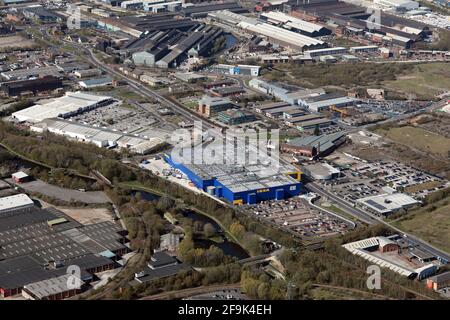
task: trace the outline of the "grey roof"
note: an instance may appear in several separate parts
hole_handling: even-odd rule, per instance
[[[102,251],[120,249],[125,247],[120,241],[122,237],[120,234],[123,230],[120,226],[112,222],[106,222],[84,226],[74,220],[60,211],[53,208],[42,209],[33,207],[15,210],[4,213],[0,218],[0,288],[20,288],[27,284],[36,282],[66,274],[66,267],[73,264],[81,268],[83,279],[93,277],[86,271],[95,267],[114,264],[113,260],[97,255]],[[62,263],[65,267],[51,269],[47,266],[50,261],[57,261]],[[62,217],[66,221],[50,227],[48,221],[57,219]]]
[[[346,135],[346,132],[338,132],[332,134],[316,136],[310,136],[298,138],[292,140],[287,144],[292,146],[301,147],[316,147],[316,148],[320,145],[320,150],[323,152],[330,148],[330,147],[334,146],[334,142]]]
[[[62,275],[57,277],[46,279],[36,282],[25,285],[24,289],[34,297],[38,299],[44,299],[50,296],[54,295],[68,291],[72,289],[68,286],[71,275],[67,274]],[[80,288],[84,283],[80,278]]]
[[[164,252],[157,252],[152,255],[151,259],[148,264],[154,269],[161,268],[171,264],[178,264],[178,260]]]
[[[450,271],[447,271],[447,272],[440,274],[434,276],[430,278],[431,280],[431,281],[439,283],[443,282],[450,281]]]

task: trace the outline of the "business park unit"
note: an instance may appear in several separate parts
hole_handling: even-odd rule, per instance
[[[24,297],[31,299],[63,299],[79,292],[72,290],[62,283],[60,277],[67,275],[67,268],[72,265],[80,267],[79,281],[87,284],[96,279],[95,273],[101,272],[115,268],[123,255],[130,251],[126,244],[126,231],[118,224],[108,221],[87,225],[83,225],[62,212],[53,208],[42,209],[31,205],[25,207],[20,205],[27,195],[20,195],[20,200],[17,196],[17,206],[5,212],[0,212],[0,297],[7,297],[20,294],[25,287]]]
[[[116,100],[108,96],[102,96],[78,92],[67,92],[64,96],[42,104],[37,104],[25,109],[13,113],[12,118],[22,122],[28,122],[35,123],[50,118],[67,118],[81,113],[86,111],[91,110],[114,103]]]
[[[172,157],[166,155],[165,160],[173,167],[181,171],[193,182],[195,186],[213,196],[225,199],[231,203],[236,204],[254,204],[261,201],[272,200],[280,200],[301,194],[301,172],[297,169],[290,165],[282,166],[278,168],[261,164],[238,165],[236,164],[195,164],[179,163],[174,161]]]
[[[410,279],[415,279],[422,280],[431,276],[436,273],[439,265],[429,262],[435,260],[434,256],[427,254],[426,261],[419,259],[417,254],[415,254],[415,250],[410,248],[408,244],[404,245],[402,238],[397,235],[387,237],[379,236],[348,243],[343,245],[344,248],[354,255],[357,255],[373,263],[397,273]]]

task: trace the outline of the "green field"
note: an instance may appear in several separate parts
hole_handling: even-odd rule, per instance
[[[391,90],[400,91],[409,95],[415,96],[422,99],[430,100],[443,91],[450,90],[450,63],[430,63],[426,64],[422,64],[414,66],[413,70],[407,72],[403,75],[397,76],[396,80],[383,81],[383,83],[386,88]]]
[[[445,137],[428,131],[421,128],[409,126],[403,127],[390,128],[390,130],[380,129],[376,132],[394,141],[423,151],[428,152],[447,158],[450,150],[450,139]]]
[[[429,212],[426,211],[429,206],[412,211],[403,218],[393,223],[392,224],[400,229],[413,234],[448,252],[450,252],[450,209],[449,198],[443,200],[436,210]]]

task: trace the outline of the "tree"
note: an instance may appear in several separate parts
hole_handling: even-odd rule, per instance
[[[203,226],[203,230],[205,237],[209,237],[207,238],[214,236],[216,234],[216,230],[212,224],[211,223],[207,223]]]

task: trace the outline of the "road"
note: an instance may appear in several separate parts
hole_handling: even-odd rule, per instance
[[[415,247],[419,247],[423,250],[427,251],[438,257],[440,257],[450,262],[450,254],[426,242],[426,241],[415,236],[407,233],[393,226],[380,218],[376,218],[364,211],[358,208],[353,207],[353,206],[341,198],[328,191],[321,188],[316,182],[305,183],[305,188],[321,196],[326,197],[332,200],[338,204],[340,208],[344,210],[356,218],[368,224],[372,225],[381,223],[394,230],[413,246]]]

